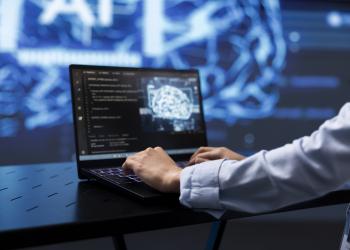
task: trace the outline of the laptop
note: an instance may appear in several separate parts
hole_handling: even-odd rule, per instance
[[[124,174],[121,166],[128,156],[132,155],[149,147],[161,146],[174,160],[180,164],[187,160],[199,147],[207,145],[206,132],[201,95],[199,74],[197,70],[185,70],[117,67],[78,65],[69,65],[71,84],[77,164],[79,179],[92,179],[102,184],[144,200],[162,197],[166,194],[159,192],[142,182],[140,178],[133,174]]]

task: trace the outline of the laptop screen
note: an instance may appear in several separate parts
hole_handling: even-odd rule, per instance
[[[70,69],[71,77],[74,119],[76,131],[77,152],[79,161],[119,159],[124,158],[148,147],[162,146],[170,155],[192,154],[200,146],[206,145],[205,125],[203,118],[198,71],[192,70],[176,70],[140,69],[113,67],[100,67],[72,65]]]

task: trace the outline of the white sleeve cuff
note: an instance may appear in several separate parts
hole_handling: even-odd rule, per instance
[[[219,174],[220,168],[224,160],[209,161],[182,169],[180,180],[180,202],[184,205],[193,208],[219,210],[223,210],[223,208],[220,204],[219,195],[220,191],[219,178]]]

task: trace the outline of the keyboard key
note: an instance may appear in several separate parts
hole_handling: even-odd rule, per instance
[[[126,175],[124,172],[122,168],[105,168],[101,169],[92,169],[91,171],[100,176],[108,179],[119,184],[126,183],[138,183],[143,181],[139,178],[139,177],[134,174],[132,174]]]

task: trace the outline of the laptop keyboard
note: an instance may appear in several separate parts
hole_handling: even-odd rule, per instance
[[[122,168],[118,168],[114,167],[113,168],[109,168],[93,169],[89,170],[93,173],[99,176],[103,177],[119,184],[130,183],[138,183],[143,181],[137,176],[133,174],[125,174]]]
[[[106,168],[90,169],[89,171],[93,173],[98,176],[102,177],[111,181],[118,184],[124,184],[139,183],[143,181],[137,176],[133,174],[125,174],[122,168],[120,167],[112,167],[110,168]],[[177,162],[177,165],[182,168],[186,167],[188,163],[187,161],[182,161],[184,162]]]

